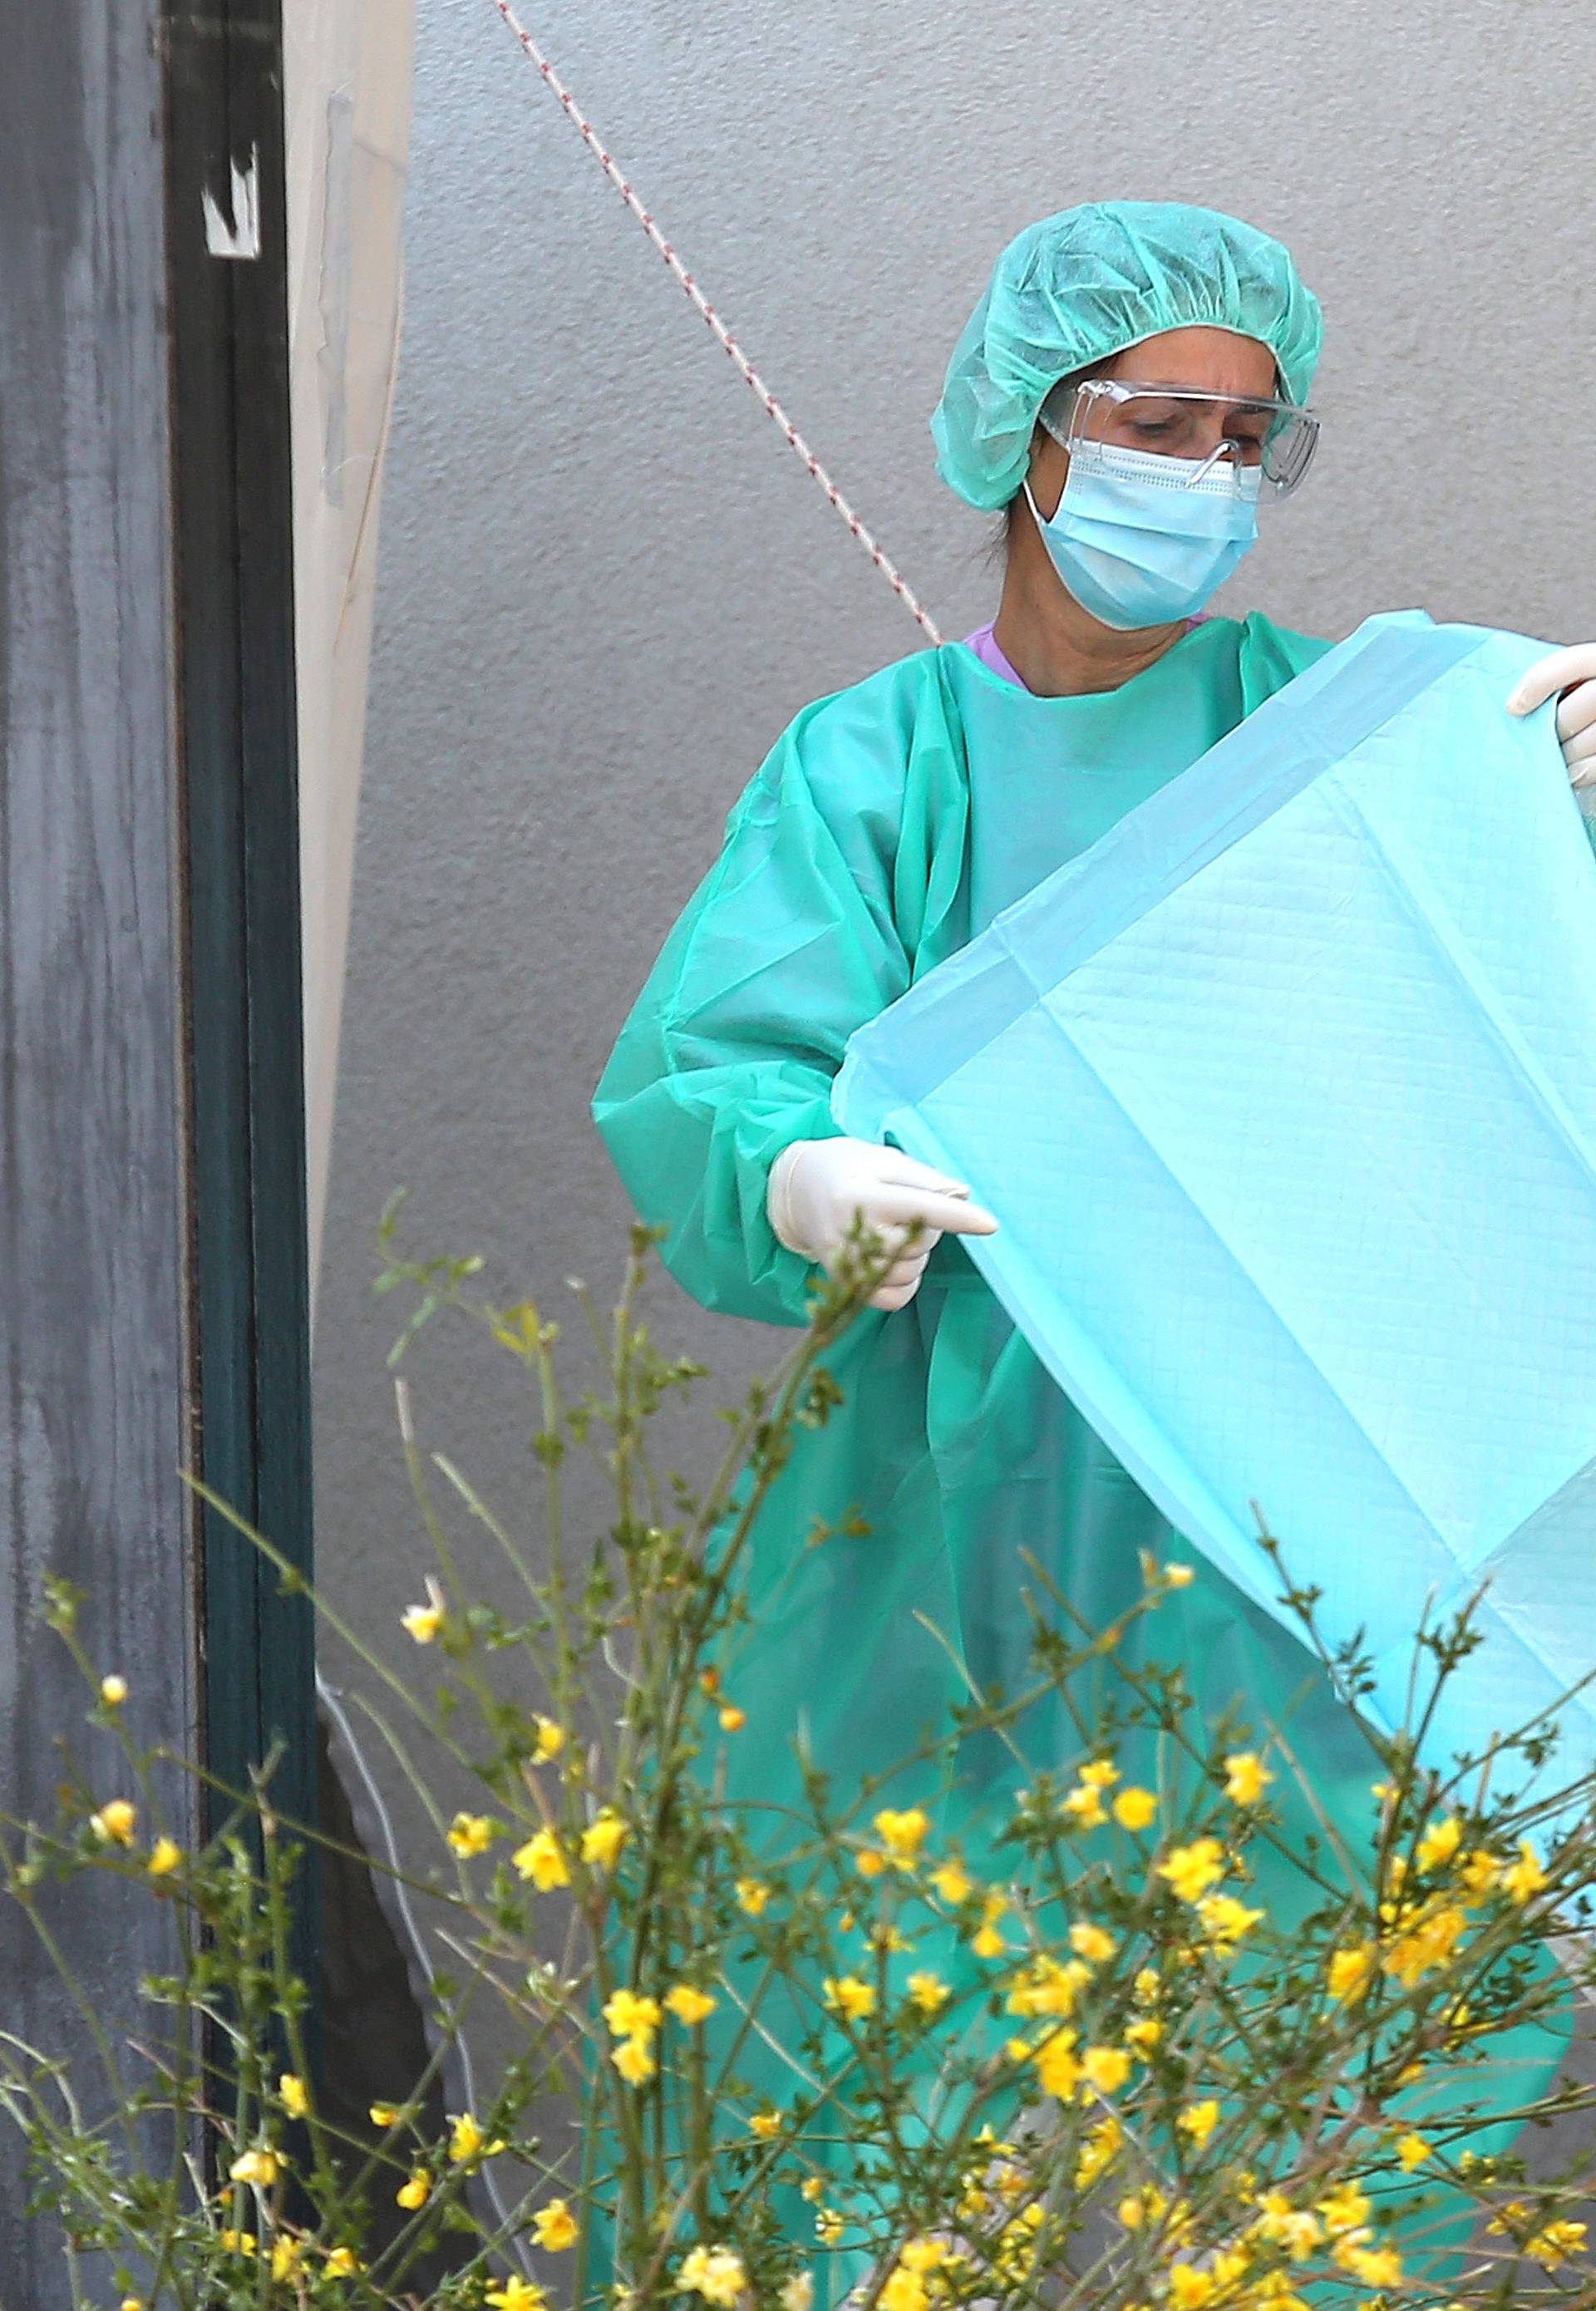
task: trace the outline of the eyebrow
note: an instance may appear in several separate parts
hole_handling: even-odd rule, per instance
[[[1267,414],[1279,405],[1271,397],[1227,397],[1219,392],[1207,393],[1206,389],[1164,382],[1124,379],[1114,381],[1140,391],[1156,395],[1161,393],[1175,397],[1183,397],[1193,392],[1203,393],[1210,401],[1228,403],[1231,414]]]

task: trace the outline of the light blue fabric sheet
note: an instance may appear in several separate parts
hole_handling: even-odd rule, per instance
[[[1286,1620],[1251,1504],[1261,1509],[1296,1581],[1321,1585],[1323,1630],[1335,1642],[1362,1627],[1376,1667],[1375,1714],[1400,1721],[1419,1619],[1453,1608],[1488,1574],[1485,1644],[1459,1672],[1428,1739],[1435,1763],[1521,1722],[1596,1666],[1596,869],[1547,709],[1515,721],[1501,702],[1544,644],[1409,613],[1374,618],[853,1037],[833,1103],[845,1131],[899,1145],[970,1183],[1002,1230],[969,1251],[1057,1380],[1164,1513],[1257,1601]],[[1565,1711],[1557,1781],[1596,1760],[1596,1712],[1588,1695]]]

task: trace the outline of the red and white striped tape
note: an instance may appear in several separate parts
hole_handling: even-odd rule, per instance
[[[934,643],[942,641],[941,632],[886,553],[853,509],[765,383],[633,190],[540,48],[519,20],[509,0],[493,0],[493,5],[708,327],[856,538]]]

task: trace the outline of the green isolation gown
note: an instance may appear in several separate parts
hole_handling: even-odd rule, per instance
[[[800,1325],[814,1270],[777,1242],[765,1214],[769,1167],[790,1141],[834,1135],[829,1090],[851,1033],[1198,757],[1329,648],[1254,615],[1199,623],[1153,665],[1112,693],[1043,698],[1004,681],[961,643],[912,656],[798,714],[730,815],[723,850],[671,935],[621,1036],[594,1101],[600,1131],[642,1218],[664,1228],[667,1267],[706,1307],[777,1324]],[[1039,1364],[955,1239],[944,1238],[905,1310],[864,1313],[827,1361],[844,1398],[824,1429],[803,1435],[758,1522],[749,1575],[754,1622],[728,1666],[728,1685],[749,1719],[727,1749],[728,1794],[781,1807],[800,1796],[791,1745],[799,1722],[839,1798],[859,1775],[889,1768],[967,1692],[951,1652],[984,1689],[1027,1683],[1029,1551],[1089,1624],[1101,1627],[1141,1593],[1140,1550],[1190,1562],[1195,1578],[1135,1625],[1127,1654],[1181,1668],[1208,1716],[1239,1708],[1257,1733],[1280,1724],[1321,1809],[1358,1847],[1372,1829],[1372,1753],[1309,1653],[1183,1542]],[[993,1736],[964,1740],[956,1785],[933,1803],[935,1845],[955,1836],[976,1873],[999,1867],[991,1842],[1009,1816],[1019,1769]],[[1018,1736],[1033,1767],[1077,1758],[1080,1740],[1060,1705],[1030,1710]],[[750,2038],[736,2066],[756,2091],[789,2105],[797,2080],[761,2041]],[[1282,1924],[1312,1905],[1303,1881],[1262,1858],[1256,1889]],[[1499,2108],[1535,2089],[1563,2044],[1543,2035],[1500,2089]],[[924,1937],[903,1964],[967,1979],[968,1954]],[[1274,1787],[1296,1844],[1314,1827],[1309,1803],[1283,1769]],[[806,1548],[807,1534],[853,1512],[868,1530]],[[1152,1778],[1153,1761],[1131,1734],[1120,1752],[1129,1778]],[[842,2256],[817,2299],[862,2273]],[[793,2198],[794,2236],[808,2235],[814,2211]],[[890,1793],[899,1804],[929,1793],[905,1783]]]

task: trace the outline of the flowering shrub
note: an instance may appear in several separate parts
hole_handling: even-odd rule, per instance
[[[1596,1866],[1586,1784],[1542,1791],[1552,1742],[1538,1723],[1440,1773],[1417,1762],[1435,1698],[1474,1641],[1468,1618],[1418,1634],[1412,1719],[1395,1740],[1369,1733],[1368,1842],[1289,1852],[1303,1897],[1287,1923],[1258,1897],[1258,1857],[1286,1849],[1277,1795],[1293,1766],[1274,1729],[1201,1723],[1178,1679],[1121,1662],[1111,1706],[1077,1710],[1077,1751],[1029,1778],[985,1866],[876,1777],[843,1790],[807,1771],[805,1809],[773,1826],[727,1795],[723,1764],[759,1700],[728,1688],[748,1536],[783,1463],[836,1401],[824,1357],[881,1272],[874,1247],[816,1297],[809,1331],[732,1416],[725,1461],[700,1494],[653,1469],[650,1424],[702,1374],[658,1350],[638,1312],[649,1243],[637,1239],[597,1389],[568,1398],[555,1372],[556,1330],[536,1307],[478,1296],[479,1263],[393,1257],[379,1287],[418,1295],[393,1356],[443,1311],[486,1329],[533,1386],[545,1515],[537,1550],[401,1421],[413,1483],[437,1559],[402,1619],[417,1674],[406,1681],[368,1653],[392,1705],[476,1792],[467,1806],[431,1804],[436,1848],[407,1870],[462,1965],[432,1984],[433,2063],[406,2102],[372,2106],[375,2149],[322,2113],[290,1949],[294,1884],[309,1831],[275,1818],[269,1762],[208,1844],[186,1852],[155,1810],[153,1766],[121,1732],[126,1679],[90,1661],[74,1595],[56,1585],[49,1617],[82,1665],[103,1764],[75,1769],[55,1822],[13,1826],[4,1850],[7,1891],[47,1929],[51,1887],[114,1871],[171,1907],[181,1964],[146,1989],[152,2028],[141,2048],[113,2049],[120,2108],[91,2124],[67,2072],[9,2043],[0,2097],[30,2141],[40,2210],[118,2274],[122,2311],[415,2305],[418,2257],[452,2243],[457,2268],[425,2300],[496,2311],[675,2303],[807,2311],[851,2290],[865,2311],[1035,2303],[1136,2311],[1308,2311],[1309,2305],[1590,2301],[1578,2201],[1590,2153],[1534,2180],[1504,2141],[1495,2063],[1539,2029],[1553,2045],[1592,1962],[1565,1934],[1584,1919]],[[932,1770],[973,1732],[1003,1736],[1039,1693],[1095,1692],[1126,1632],[1083,1630],[1039,1583],[1031,1692],[977,1696],[919,1758]],[[518,2053],[482,2108],[454,2110],[440,2140],[423,2121],[431,2077],[484,1995],[515,2018]],[[493,1537],[523,1584],[519,1618],[475,1599],[461,1581],[441,1498]],[[601,1453],[614,1480],[614,1524],[577,1548],[564,1527],[562,1469],[578,1451]],[[170,2163],[144,2162],[126,2113],[177,2116]],[[1529,2095],[1513,2119],[1588,2111],[1592,2092],[1574,2084]],[[1127,1728],[1152,1731],[1169,1770],[1138,1781],[1125,1766]],[[1181,1564],[1145,1562],[1139,1618],[1191,1576]],[[552,2145],[531,2124],[554,2092],[571,2124]],[[1354,1652],[1330,1664],[1354,1700],[1364,1673]],[[1315,1599],[1285,1589],[1312,1641]]]

